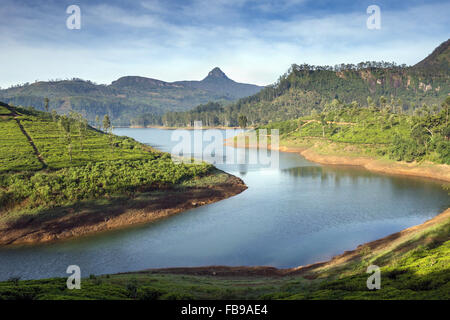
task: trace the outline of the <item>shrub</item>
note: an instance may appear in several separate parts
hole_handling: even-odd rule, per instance
[[[140,288],[137,291],[137,296],[136,294],[137,299],[142,300],[156,300],[158,299],[166,293],[162,291],[161,290],[150,287],[145,286]]]
[[[138,287],[137,286],[137,281],[136,279],[132,279],[131,281],[127,283],[126,287],[127,295],[130,298],[135,299],[137,296]]]

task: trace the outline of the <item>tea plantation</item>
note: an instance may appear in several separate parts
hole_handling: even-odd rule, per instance
[[[72,204],[77,201],[95,199],[115,195],[129,194],[141,189],[150,190],[166,189],[181,183],[210,173],[213,167],[207,163],[195,164],[174,163],[170,155],[158,151],[127,137],[119,137],[93,128],[87,125],[82,118],[75,115],[68,117],[0,104],[0,224],[9,222],[32,210],[37,216],[42,209]],[[61,123],[64,119],[70,126],[70,130],[63,130]]]

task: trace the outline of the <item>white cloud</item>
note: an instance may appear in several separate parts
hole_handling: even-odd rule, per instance
[[[365,22],[367,17],[365,11],[311,16],[303,13],[283,19],[267,19],[255,20],[249,23],[242,18],[240,10],[243,6],[255,6],[262,2],[251,0],[214,1],[194,0],[193,6],[166,7],[164,1],[145,0],[140,3],[142,10],[127,10],[111,5],[82,5],[82,18],[85,22],[80,33],[69,33],[64,27],[54,28],[60,24],[64,26],[64,11],[61,16],[53,7],[50,16],[40,9],[31,19],[27,17],[25,8],[15,6],[10,2],[14,23],[11,27],[0,23],[6,30],[0,37],[5,49],[0,52],[2,76],[0,83],[2,87],[37,79],[80,77],[107,84],[123,75],[141,75],[168,81],[188,79],[202,79],[212,67],[220,66],[233,80],[264,85],[274,82],[293,63],[327,64],[354,63],[365,60],[381,60],[412,64],[423,58],[440,43],[446,40],[450,4],[424,5],[403,11],[382,12],[382,27],[380,31],[367,30]],[[279,9],[304,4],[304,0],[292,0],[279,3]],[[0,18],[5,17],[8,5],[0,8]],[[275,2],[265,1],[266,7]]]
[[[89,6],[83,11],[97,24],[120,24],[128,27],[139,28],[150,28],[154,29],[159,28],[163,29],[167,27],[164,21],[160,19],[157,15],[153,14],[139,14],[131,13],[121,8],[109,5],[101,4],[102,5]]]

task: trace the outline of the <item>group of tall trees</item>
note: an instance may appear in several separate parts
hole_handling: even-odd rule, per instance
[[[89,126],[87,121],[80,113],[71,112],[67,115],[57,116],[57,122],[60,129],[62,133],[62,138],[67,147],[68,154],[71,162],[72,162],[73,146],[73,141],[75,136],[77,135],[80,146],[80,150],[83,151],[84,149],[84,142],[87,136]]]
[[[322,113],[315,113],[309,117],[272,124],[267,128],[279,128],[281,134],[288,134],[295,131],[302,136],[320,136],[338,142],[352,142],[378,145],[379,153],[395,160],[412,161],[426,159],[434,162],[450,164],[450,134],[449,119],[450,97],[446,98],[441,104],[431,107],[424,105],[407,114],[396,109],[395,99],[390,102],[382,96],[378,105],[372,99],[368,99],[368,105],[362,106],[355,102],[346,104],[336,99],[327,104]],[[317,130],[311,129],[311,124],[321,128]]]
[[[80,150],[84,152],[84,141],[86,140],[89,128],[88,121],[79,113],[71,111],[68,115],[57,116],[57,122],[60,129],[62,133],[62,138],[67,147],[68,154],[71,162],[72,162],[73,146],[74,138],[77,138],[80,146]],[[113,147],[112,140],[113,137],[112,132],[113,127],[110,120],[109,116],[105,115],[103,119],[102,126],[98,129],[102,129],[109,137],[111,148]]]
[[[450,97],[447,97],[440,108],[435,107],[431,108],[424,106],[416,111],[410,118],[410,131],[408,135],[395,134],[391,145],[388,151],[391,158],[398,160],[412,161],[434,153],[438,156],[438,160],[443,163],[450,164],[450,134],[449,119]]]
[[[51,115],[52,121],[58,124],[61,132],[61,138],[67,146],[67,150],[71,163],[73,159],[73,143],[76,136],[79,143],[81,151],[84,151],[84,141],[86,140],[89,128],[88,120],[80,113],[71,111],[66,115],[58,115],[55,110],[51,110]],[[96,117],[97,128],[104,131],[109,137],[110,143],[112,147],[112,133],[113,127],[109,115],[105,114],[102,123],[100,124],[99,116]],[[49,110],[49,98],[44,98],[44,105],[47,113]]]

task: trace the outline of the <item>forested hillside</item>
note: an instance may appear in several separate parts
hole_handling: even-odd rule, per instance
[[[450,135],[449,118],[450,96],[436,108],[423,107],[417,108],[413,115],[394,112],[393,107],[386,103],[382,109],[375,106],[360,106],[356,103],[350,104],[344,104],[336,100],[326,105],[322,113],[290,120],[263,125],[257,129],[278,129],[281,136],[282,145],[299,146],[313,146],[324,153],[331,154],[338,152],[348,155],[383,157],[397,161],[404,161],[408,162],[426,160],[436,163],[450,164]]]
[[[136,124],[145,125],[155,123],[167,126],[190,126],[193,120],[202,120],[205,125],[239,126],[239,117],[246,116],[248,126],[292,119],[322,111],[327,104],[336,99],[343,103],[355,103],[383,108],[386,103],[390,104],[396,112],[407,113],[411,114],[417,107],[427,106],[432,107],[437,106],[449,94],[449,74],[450,40],[440,46],[428,57],[416,65],[410,67],[384,62],[362,62],[356,65],[350,64],[343,64],[332,67],[328,66],[294,65],[273,85],[267,87],[255,95],[241,99],[232,105],[225,107],[216,105],[202,106],[189,112],[169,112],[159,119],[154,117],[142,117],[136,120]]]
[[[0,99],[10,104],[24,106],[32,106],[40,110],[55,110],[60,114],[65,114],[71,111],[80,113],[93,124],[97,115],[101,118],[107,113],[113,124],[126,126],[130,125],[130,119],[140,114],[149,114],[159,116],[168,111],[183,111],[191,109],[197,105],[211,101],[231,102],[243,97],[251,95],[263,88],[255,85],[238,83],[230,79],[218,68],[214,68],[204,80],[195,81],[166,82],[149,78],[133,76],[127,76],[114,81],[109,85],[99,85],[92,82],[79,79],[29,83],[12,87],[0,91]],[[50,100],[46,106],[46,98]]]

